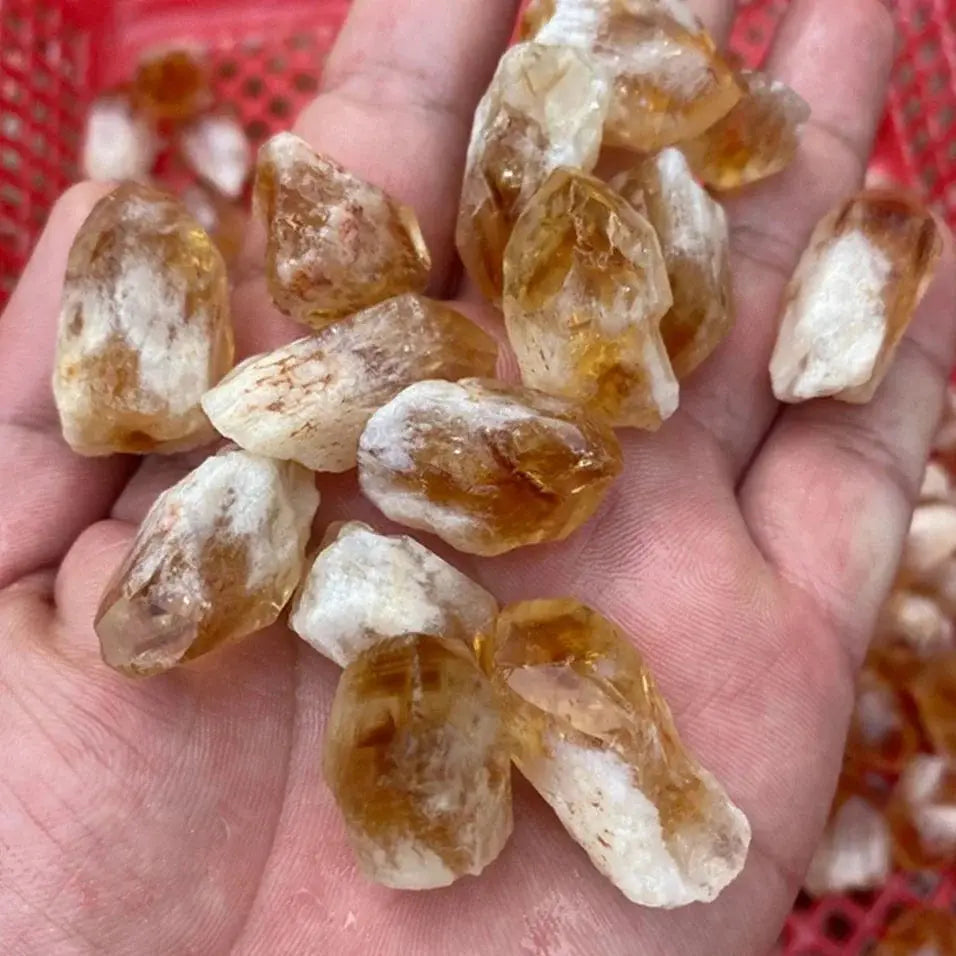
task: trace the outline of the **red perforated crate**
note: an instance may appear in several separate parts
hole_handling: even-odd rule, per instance
[[[8,297],[55,197],[76,178],[81,129],[87,105],[97,92],[130,76],[142,50],[179,41],[204,44],[210,53],[218,99],[235,105],[256,145],[272,131],[285,126],[315,90],[322,62],[346,13],[347,0],[0,0],[0,308]],[[956,225],[956,0],[893,0],[901,40],[893,85],[874,163],[880,174],[918,188]],[[948,908],[956,904],[956,871],[941,875],[895,876],[879,893],[798,902],[783,936],[783,953],[822,956],[864,955],[894,912],[921,901]],[[733,39],[733,47],[752,63],[760,59],[787,0],[738,0],[740,13]]]

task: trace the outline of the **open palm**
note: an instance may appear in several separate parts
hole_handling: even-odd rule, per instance
[[[892,575],[942,396],[956,333],[956,273],[950,244],[937,281],[875,400],[863,408],[822,401],[781,409],[771,396],[767,368],[781,288],[818,217],[861,182],[892,53],[891,21],[878,0],[794,0],[767,67],[798,90],[815,110],[798,158],[786,173],[729,200],[738,322],[731,337],[682,389],[680,410],[657,435],[625,433],[625,474],[596,518],[564,544],[461,565],[502,598],[574,594],[620,622],[635,637],[672,705],[683,736],[753,821],[754,841],[745,873],[714,904],[661,913],[632,905],[598,874],[541,801],[517,781],[515,835],[483,877],[427,894],[400,894],[367,884],[357,873],[320,766],[322,733],[337,670],[279,626],[182,671],[136,683],[101,664],[91,622],[100,593],[154,496],[190,466],[181,459],[80,459],[60,439],[49,387],[59,293],[70,239],[103,188],[76,186],[59,204],[0,326],[0,946],[5,954],[475,954],[729,954],[764,953],[776,936],[826,815],[849,717],[854,672]],[[297,131],[314,145],[416,207],[435,257],[434,289],[486,324],[497,322],[455,278],[452,231],[470,116],[511,30],[516,0],[358,0],[326,71],[325,90],[298,121]],[[249,236],[234,302],[240,353],[260,352],[302,332],[271,309],[261,275],[262,235]],[[321,522],[352,515],[386,526],[357,498],[353,475],[322,484]],[[698,9],[718,37],[726,36],[733,0],[699,0]]]

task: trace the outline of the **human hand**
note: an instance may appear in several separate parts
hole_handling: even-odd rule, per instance
[[[183,670],[132,683],[101,664],[91,621],[101,593],[151,501],[197,459],[82,459],[61,441],[49,386],[60,287],[71,238],[104,188],[77,186],[60,201],[0,325],[0,937],[10,954],[405,954],[630,956],[636,953],[744,956],[766,952],[778,933],[827,813],[851,707],[853,678],[893,574],[942,396],[956,337],[956,270],[950,242],[934,286],[875,399],[865,407],[822,401],[781,409],[771,396],[767,371],[781,291],[814,224],[829,207],[859,186],[883,97],[892,51],[891,20],[878,0],[794,0],[767,66],[809,100],[814,113],[796,162],[784,173],[729,200],[738,326],[717,353],[682,387],[680,411],[656,434],[624,432],[625,472],[595,520],[562,545],[526,549],[496,560],[454,559],[503,600],[574,593],[632,633],[671,704],[684,739],[748,815],[755,831],[747,868],[714,904],[661,913],[634,906],[596,872],[544,804],[516,777],[516,828],[509,846],[483,877],[424,894],[399,894],[367,883],[356,873],[338,814],[320,773],[321,739],[337,669],[279,626]],[[456,286],[452,236],[463,157],[473,110],[508,36],[516,0],[357,0],[317,97],[295,128],[315,146],[416,207],[435,259],[434,291],[463,298],[462,310],[489,325],[497,322],[472,290]],[[249,237],[233,302],[240,354],[258,353],[303,332],[272,309],[261,278],[262,235]],[[384,523],[356,496],[354,476],[323,478],[322,523],[348,516]],[[718,38],[727,35],[732,0],[699,0],[697,6]]]

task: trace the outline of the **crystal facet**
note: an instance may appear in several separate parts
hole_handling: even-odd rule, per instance
[[[770,367],[774,395],[782,401],[795,402],[828,395],[852,403],[867,402],[875,392],[929,282],[942,249],[942,240],[934,218],[920,202],[901,194],[871,190],[843,203],[819,222],[786,292],[784,313]]]
[[[682,144],[682,148],[697,176],[710,187],[723,190],[737,188],[778,173],[792,161],[799,144],[800,129],[810,116],[810,108],[802,98],[785,84],[757,71],[743,70],[736,77],[744,95],[733,109],[698,137]]]
[[[406,294],[388,300],[269,353],[245,360],[203,398],[203,408],[219,432],[250,451],[299,462],[316,471],[344,471],[355,466],[359,437],[370,415],[410,384],[418,380],[493,375],[497,356],[497,344],[475,325],[448,306],[415,294]]]
[[[292,594],[304,569],[306,547],[319,498],[311,474],[296,464],[279,462],[231,449],[210,458],[159,497],[146,516],[127,555],[102,597],[95,623],[105,663],[134,677],[161,672],[273,623]]]
[[[178,201],[147,186],[127,182],[98,202],[78,232],[68,258],[59,328],[53,388],[65,439],[79,453],[89,455],[178,451],[208,442],[214,434],[199,404],[202,394],[231,367],[233,352],[226,273],[222,257],[203,230]]]
[[[682,153],[677,148],[669,148],[645,159],[610,184],[649,220],[659,238],[673,298],[673,305],[661,320],[660,331],[675,374],[680,378],[686,377],[709,355],[729,331],[733,324],[728,227],[724,210],[696,181]]]
[[[742,870],[750,838],[750,824],[712,776],[700,766],[681,744],[669,710],[635,647],[610,621],[572,599],[525,601],[503,609],[494,632],[480,641],[479,656],[498,694],[516,765],[551,806],[573,838],[585,848],[594,863],[630,900],[650,906],[671,907],[713,899]]]
[[[253,201],[267,228],[266,274],[270,292],[278,309],[318,329],[343,317],[400,293],[425,289],[431,262],[414,211],[394,200],[377,187],[358,179],[330,158],[316,154],[304,141],[290,133],[280,133],[268,140],[259,150]]]
[[[563,167],[552,173],[518,220],[505,253],[504,315],[524,384],[576,400],[614,425],[656,428],[677,408],[678,386],[660,332],[660,322],[673,302],[663,255],[654,229],[630,204],[597,179]]]
[[[84,177],[96,181],[145,180],[153,165],[159,148],[158,140],[149,122],[134,112],[129,96],[123,90],[103,95],[93,103],[87,115],[81,160],[81,164]]]
[[[519,43],[504,54],[488,89],[477,108],[466,163],[456,237],[462,261],[487,298],[499,302],[502,291],[502,265],[504,250],[517,217],[551,170],[562,164],[590,171],[597,160],[609,97],[608,83],[590,66],[581,52],[568,48]]]
[[[198,118],[180,132],[180,149],[188,165],[198,176],[224,196],[235,199],[240,196],[251,169],[252,161],[251,147],[241,122],[229,113],[209,113]]]
[[[481,379],[468,379],[455,383],[431,380],[410,386],[371,417],[361,437],[358,456],[361,490],[390,518],[411,527],[431,531],[462,552],[495,556],[519,546],[563,539],[592,516],[621,468],[621,450],[611,428],[590,418],[572,403],[529,389]]]
[[[363,523],[352,521],[341,526],[319,552],[293,603],[290,619],[291,628],[316,649],[344,667],[379,640],[408,633],[429,634],[460,641],[470,647],[478,633],[491,627],[498,609],[494,596],[409,536],[384,536]]]
[[[422,634],[387,639],[359,655],[342,674],[326,733],[324,774],[344,817],[348,835],[362,871],[373,881],[398,889],[425,889],[447,885],[465,874],[478,874],[499,855],[512,830],[510,764],[491,687],[476,665],[470,651],[459,642]]]

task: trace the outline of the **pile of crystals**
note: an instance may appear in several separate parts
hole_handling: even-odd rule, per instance
[[[142,57],[131,80],[107,90],[94,101],[87,116],[81,155],[82,175],[93,181],[157,183],[176,192],[219,247],[228,264],[236,257],[248,217],[241,201],[253,164],[252,149],[242,125],[232,109],[214,102],[208,63],[202,51],[178,47],[151,50]]]
[[[213,243],[184,206],[144,184],[126,182],[99,203],[77,235],[68,263],[53,386],[66,440],[81,454],[162,453],[198,447],[218,433],[233,442],[157,499],[102,600],[95,623],[106,663],[131,676],[161,672],[270,625],[291,600],[290,625],[305,641],[344,667],[326,734],[325,769],[362,871],[387,886],[422,889],[478,873],[500,853],[512,828],[510,764],[527,777],[600,870],[632,901],[665,908],[713,899],[745,865],[751,827],[717,781],[688,752],[632,638],[596,611],[568,598],[523,601],[500,610],[494,597],[417,540],[352,522],[327,529],[317,553],[306,556],[318,499],[313,473],[356,471],[360,490],[391,521],[434,535],[462,553],[487,556],[567,537],[594,515],[623,467],[615,426],[657,428],[678,407],[679,383],[717,346],[732,324],[726,217],[707,189],[744,185],[780,171],[793,158],[807,109],[795,93],[759,74],[733,72],[682,0],[548,0],[528,8],[523,41],[506,52],[476,113],[463,185],[456,241],[470,276],[502,310],[523,383],[496,381],[497,345],[455,309],[425,296],[431,262],[414,212],[287,132],[267,141],[258,154],[253,204],[267,231],[265,275],[275,306],[309,328],[306,336],[234,367],[225,266]],[[933,221],[909,200],[867,194],[850,200],[820,225],[788,297],[773,382],[794,399],[823,393],[860,401],[876,387],[932,267]],[[862,296],[872,320],[846,376],[833,369],[843,323],[853,329]],[[624,150],[630,165],[609,183],[593,174],[602,144]]]

